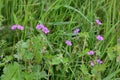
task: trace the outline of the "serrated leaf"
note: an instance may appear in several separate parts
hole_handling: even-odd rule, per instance
[[[42,59],[42,54],[38,52],[37,52],[35,56],[35,61],[38,63],[40,63]]]
[[[98,66],[98,70],[101,71],[105,71],[106,67],[106,65],[104,64],[102,64]]]
[[[6,56],[3,60],[6,62],[8,62],[12,60],[14,58],[11,56]]]
[[[42,78],[46,79],[47,75],[45,71],[41,71],[40,74],[40,78]]]
[[[80,68],[81,70],[84,74],[88,74],[88,70],[86,66],[83,64],[82,64]]]
[[[34,55],[32,55],[34,54],[30,52],[26,52],[25,54],[24,52],[23,59],[26,60],[32,60]]]
[[[110,60],[112,60],[116,57],[113,51],[113,48],[108,48],[107,53],[108,56]]]
[[[36,71],[35,73],[34,71],[34,78],[35,80],[39,80],[43,78],[46,79],[47,77],[47,75],[45,71],[41,71],[40,73],[40,71]]]
[[[92,70],[92,74],[96,75],[98,72],[102,72],[105,71],[106,67],[106,65],[104,64],[97,64],[99,65],[95,65],[92,69],[91,72]]]
[[[59,63],[63,62],[63,55],[62,54],[59,54],[55,55],[52,59],[51,64],[54,65],[61,64]]]
[[[35,80],[39,80],[41,78],[39,77],[40,75],[41,66],[39,65],[34,65],[32,69],[34,74],[34,78]]]
[[[33,80],[34,78],[34,74],[32,73],[27,72],[23,72],[22,74],[25,80]]]
[[[69,61],[68,58],[63,58],[62,61],[62,63],[67,63]]]
[[[56,57],[54,58],[53,58],[51,63],[52,65],[56,65],[60,63],[61,63],[60,59]]]
[[[1,80],[21,80],[20,70],[21,72],[21,70],[18,63],[15,62],[14,64],[10,64],[4,68],[3,72],[5,73],[1,76]]]

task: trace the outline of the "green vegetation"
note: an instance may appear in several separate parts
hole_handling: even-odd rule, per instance
[[[3,80],[120,80],[120,22],[120,0],[0,0],[0,79]],[[37,24],[43,24],[45,30],[36,29]],[[72,32],[76,29],[81,29],[75,34]],[[103,39],[96,39],[99,34]],[[20,25],[18,29],[15,28],[17,26]],[[100,22],[96,22],[97,18]],[[48,29],[48,33],[44,33]],[[22,26],[25,29],[21,29]],[[14,29],[13,28],[12,28],[15,24]]]

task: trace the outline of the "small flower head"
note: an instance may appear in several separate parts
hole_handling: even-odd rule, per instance
[[[72,46],[72,45],[71,41],[67,40],[65,42],[68,46]]]
[[[94,62],[92,61],[90,61],[90,65],[93,66],[94,66]]]
[[[37,30],[41,29],[45,34],[48,34],[50,32],[48,28],[41,24],[38,24],[36,27]]]
[[[96,38],[100,41],[104,40],[104,38],[100,35],[99,34]]]
[[[102,61],[99,59],[98,59],[96,61],[98,64],[102,64],[104,62]]]
[[[96,22],[98,25],[102,25],[101,21],[97,19],[96,18]]]
[[[17,25],[17,29],[22,30],[24,30],[24,27],[20,25]]]
[[[36,27],[36,29],[39,29],[37,30],[42,29],[44,28],[44,25],[40,24],[39,23]]]
[[[17,25],[13,25],[11,28],[12,30],[16,30],[17,29]]]
[[[46,34],[48,34],[50,32],[48,28],[47,27],[44,27],[43,29],[42,27],[42,31]]]
[[[93,52],[92,50],[88,52],[88,55],[94,55],[94,50]]]
[[[14,25],[10,28],[13,30],[19,29],[20,30],[24,30],[24,27],[20,25]]]
[[[79,27],[78,29],[77,27],[73,32],[75,35],[80,31]]]

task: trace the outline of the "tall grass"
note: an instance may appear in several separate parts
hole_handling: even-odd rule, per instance
[[[38,80],[42,79],[53,80],[119,80],[120,74],[120,48],[118,39],[120,39],[120,5],[119,0],[0,0],[0,57],[0,70],[1,80]],[[41,31],[36,29],[36,25],[40,23],[47,27],[50,31],[50,33],[46,35]],[[14,31],[11,30],[11,26],[15,24],[19,24],[25,27],[23,31],[16,30]],[[97,63],[93,66],[90,65],[90,61],[95,61],[99,58],[104,62],[101,64],[97,64]],[[97,41],[96,36],[100,34],[104,37],[104,41]],[[80,27],[80,32],[76,35],[73,34],[73,30]],[[98,26],[94,20],[98,19],[102,22],[102,26]],[[72,42],[72,46],[68,46],[65,44],[65,40],[69,40]],[[91,50],[95,51],[95,54],[93,56],[89,56],[87,53]]]

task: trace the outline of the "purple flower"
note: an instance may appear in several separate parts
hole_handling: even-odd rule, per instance
[[[88,52],[88,55],[94,55],[94,50],[93,52],[92,50]]]
[[[10,28],[13,30],[19,29],[20,30],[24,30],[24,27],[20,25],[14,25]]]
[[[96,22],[98,25],[102,25],[101,21],[97,19],[96,18]]]
[[[100,41],[104,40],[104,38],[100,35],[99,34],[96,38]]]
[[[73,32],[75,35],[80,31],[79,27],[78,29],[77,27]]]
[[[72,45],[71,41],[67,40],[65,42],[68,46],[72,46]]]
[[[20,25],[17,25],[17,29],[22,30],[24,30],[24,27]]]
[[[92,61],[90,61],[90,65],[93,66],[94,66],[94,62]]]
[[[50,32],[47,27],[43,27],[45,28],[42,28],[42,31],[46,34],[48,34]]]
[[[48,34],[50,32],[48,28],[41,24],[38,24],[36,27],[36,29],[40,30],[38,29],[40,29],[46,34]]]
[[[98,64],[102,64],[104,62],[102,61],[99,59],[98,59],[96,61]]]
[[[36,27],[36,29],[39,29],[37,30],[42,29],[44,28],[44,25],[40,24],[39,23]]]
[[[17,29],[17,25],[13,25],[11,28],[12,30],[16,30]]]

